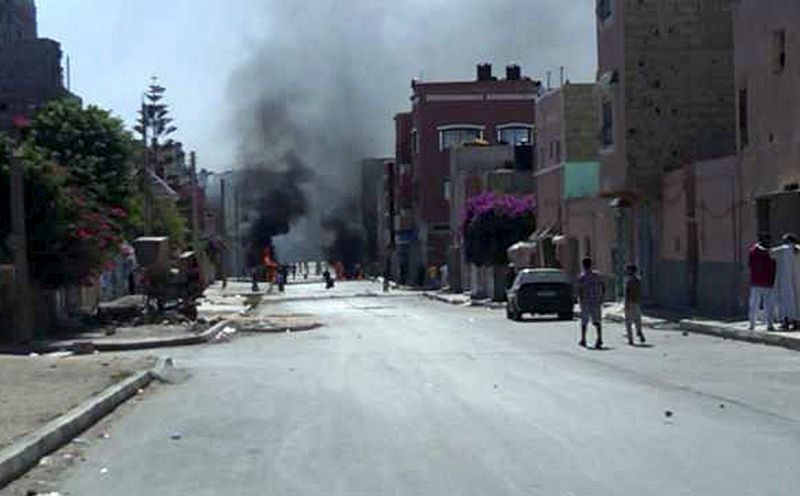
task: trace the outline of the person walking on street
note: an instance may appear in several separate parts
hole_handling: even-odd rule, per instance
[[[769,235],[762,233],[759,237],[759,241],[750,248],[748,262],[750,273],[750,279],[751,285],[749,307],[749,329],[754,331],[756,320],[756,315],[759,309],[763,308],[766,314],[767,330],[774,330],[774,291],[776,264],[769,251],[770,239]]]
[[[634,346],[633,331],[634,325],[636,328],[637,336],[641,344],[646,342],[642,329],[642,313],[641,309],[642,295],[641,281],[637,274],[638,270],[636,265],[631,264],[626,269],[627,275],[625,283],[625,308],[624,306],[626,332],[629,345]]]
[[[795,277],[800,249],[798,249],[796,236],[792,234],[786,234],[783,238],[783,244],[773,249],[772,254],[776,264],[776,283],[775,287],[779,318],[783,329],[787,330],[798,321],[797,288],[798,283]]]
[[[578,288],[581,316],[581,339],[579,343],[580,346],[586,347],[586,337],[588,325],[590,321],[596,329],[597,335],[595,345],[595,349],[601,349],[603,345],[602,334],[602,304],[605,291],[605,287],[598,273],[593,270],[593,261],[588,257],[583,259],[582,264],[583,272],[579,279]]]

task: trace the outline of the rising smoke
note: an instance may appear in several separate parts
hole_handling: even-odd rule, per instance
[[[475,62],[492,60],[499,68],[511,60],[520,63],[528,74],[542,75],[545,71],[566,64],[572,77],[594,78],[594,0],[500,0],[486,1],[412,0],[393,2],[370,0],[288,2],[275,0],[256,2],[269,20],[264,25],[265,38],[252,44],[250,58],[231,76],[232,124],[240,143],[239,163],[273,171],[279,176],[246,174],[247,187],[259,190],[251,205],[255,215],[263,215],[254,226],[281,225],[266,231],[275,235],[283,234],[287,225],[291,227],[289,234],[276,239],[279,252],[291,253],[293,258],[316,258],[342,238],[349,238],[358,225],[357,209],[333,222],[329,217],[359,196],[358,166],[364,157],[393,156],[393,114],[409,109],[410,79],[471,79]],[[261,208],[261,198],[276,194],[276,189],[290,190],[293,196],[305,196],[279,221]],[[302,168],[303,174],[287,173]]]

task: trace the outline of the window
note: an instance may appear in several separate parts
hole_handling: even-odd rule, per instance
[[[554,145],[555,151],[555,157],[556,163],[560,163],[562,158],[561,157],[561,142],[559,141],[555,141]]]
[[[611,99],[607,100],[604,100],[602,104],[601,115],[602,120],[601,127],[601,141],[604,148],[612,147],[614,142],[614,136],[613,107]]]
[[[786,51],[786,30],[784,29],[773,32],[773,69],[775,73],[781,73],[785,69],[787,56]]]
[[[747,88],[739,90],[738,106],[739,120],[739,131],[740,149],[743,149],[749,145],[749,134],[748,129],[749,125],[748,120],[748,92]]]
[[[443,151],[453,147],[462,145],[466,143],[470,143],[483,137],[483,132],[481,127],[454,127],[452,128],[440,129],[440,150]]]
[[[417,130],[413,130],[411,136],[411,149],[413,155],[415,155],[419,153],[420,148],[419,143],[420,139],[419,134]]]
[[[498,129],[498,142],[514,145],[531,144],[532,142],[531,136],[532,134],[531,129],[527,127],[507,127]]]
[[[451,182],[449,178],[444,178],[442,182],[444,195],[445,200],[449,202],[451,199]]]
[[[601,21],[606,21],[612,14],[612,0],[597,0],[597,10],[596,8],[598,19]]]

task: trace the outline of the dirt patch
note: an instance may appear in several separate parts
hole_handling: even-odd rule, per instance
[[[156,358],[124,356],[113,354],[87,356],[53,357],[46,356],[30,357],[18,357],[0,356],[0,443],[0,448],[7,446],[16,439],[35,430],[113,384],[131,376],[135,372],[152,367]]]

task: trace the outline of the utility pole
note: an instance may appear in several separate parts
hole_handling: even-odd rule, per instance
[[[198,193],[198,186],[196,164],[196,154],[193,150],[190,154],[191,196],[191,215],[192,237],[192,248],[195,253],[199,255],[200,251],[200,227],[199,216]]]
[[[15,283],[16,289],[14,313],[13,342],[18,343],[27,343],[33,339],[34,329],[34,320],[29,273],[25,216],[24,171],[19,151],[16,146],[11,158],[10,190],[11,238],[15,271]]]
[[[223,177],[220,178],[220,231],[222,240],[222,253],[220,267],[222,283],[224,289],[227,285],[227,247],[228,241],[226,221],[226,179]]]
[[[241,198],[237,187],[234,198],[235,200],[234,208],[235,210],[234,214],[235,236],[235,265],[234,270],[237,276],[243,275],[241,269],[243,265],[241,249],[241,233],[240,224],[241,204],[240,206]]]

